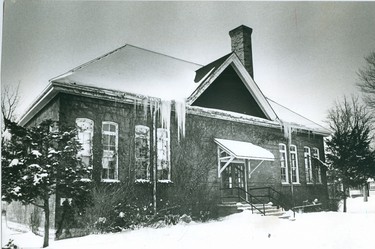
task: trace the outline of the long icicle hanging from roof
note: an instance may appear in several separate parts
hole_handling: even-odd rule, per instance
[[[185,100],[183,101],[175,101],[175,113],[177,122],[178,136],[178,141],[180,141],[180,136],[185,137],[185,132],[186,114],[186,102]]]
[[[170,132],[171,124],[171,112],[174,111],[177,125],[177,129],[178,141],[185,137],[186,127],[185,129],[186,121],[186,100],[179,101],[175,100],[174,101],[168,100],[160,100],[144,98],[140,101],[137,101],[136,105],[142,105],[143,115],[146,117],[149,111],[151,115],[155,110],[160,118],[161,127],[166,129]],[[172,110],[173,105],[174,105],[174,109]]]

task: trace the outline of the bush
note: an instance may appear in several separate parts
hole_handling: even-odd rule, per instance
[[[328,205],[327,207],[329,211],[335,211],[335,212],[339,210],[341,199],[337,198],[333,199],[329,199],[328,201]]]
[[[1,248],[4,249],[17,249],[20,248],[16,245],[14,243],[12,239],[10,239],[8,243],[3,247]]]
[[[153,216],[153,206],[147,198],[138,198],[133,185],[127,184],[116,183],[114,184],[98,185],[93,189],[92,196],[92,205],[86,209],[81,218],[81,223],[86,225],[87,228],[93,233],[117,232],[126,229],[131,229],[148,224]]]

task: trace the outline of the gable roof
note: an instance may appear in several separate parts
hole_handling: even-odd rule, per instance
[[[52,82],[67,83],[72,83],[89,86],[98,87],[105,87],[114,90],[164,99],[169,100],[173,99],[182,100],[186,98],[195,90],[196,86],[194,82],[195,71],[203,66],[202,65],[182,60],[127,44],[111,52],[73,69],[66,73],[51,80]]]
[[[215,80],[228,66],[232,66],[269,120],[274,121],[283,120],[302,129],[317,131],[325,135],[330,133],[327,129],[266,98],[245,68],[235,53],[230,53],[204,66],[127,44],[102,56],[88,62],[52,79],[46,89],[36,100],[22,117],[20,123],[25,124],[59,92],[71,92],[75,94],[83,91],[88,96],[93,93],[97,95],[106,92],[112,98],[116,98],[116,91],[131,95],[133,99],[139,96],[160,98],[166,100],[187,100],[187,104],[191,105]]]
[[[209,64],[201,69],[201,71],[207,72],[207,75],[203,77],[200,77],[202,80],[201,84],[197,87],[195,91],[191,94],[187,100],[187,103],[190,105],[201,96],[204,91],[214,82],[227,67],[231,65],[235,70],[250,93],[254,98],[261,109],[267,118],[274,121],[277,117],[271,106],[270,106],[265,97],[259,88],[245,68],[235,53],[230,53],[230,54],[219,59],[214,62]]]
[[[227,59],[233,52],[232,52],[210,63],[209,64],[202,67],[196,71],[196,75],[194,80],[197,84],[198,83],[203,80],[210,75],[208,74],[210,73],[216,68],[217,68],[224,63]]]

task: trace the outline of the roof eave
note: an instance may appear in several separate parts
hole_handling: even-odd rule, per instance
[[[36,99],[22,116],[19,121],[19,125],[23,126],[25,125],[40,111],[57,95],[57,93],[54,88],[52,83],[50,82],[48,85]]]

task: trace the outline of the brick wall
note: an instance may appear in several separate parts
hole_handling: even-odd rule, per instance
[[[278,144],[286,142],[281,129],[277,128],[264,127],[242,123],[205,117],[192,114],[188,114],[186,120],[186,137],[178,141],[177,136],[177,125],[173,114],[171,118],[171,178],[173,184],[158,186],[159,194],[164,200],[173,197],[180,195],[182,191],[198,191],[194,182],[208,182],[207,186],[213,195],[219,195],[220,180],[217,176],[217,147],[213,138],[228,139],[249,142],[262,147],[272,152],[277,160],[272,162],[266,161],[253,173],[249,183],[250,186],[270,186],[290,196],[290,185],[282,185],[280,178],[280,168]],[[101,125],[103,121],[110,121],[118,123],[119,127],[119,181],[124,182],[134,181],[134,131],[135,125],[145,125],[152,129],[151,118],[149,114],[145,116],[141,107],[127,104],[65,94],[61,94],[34,119],[29,123],[33,123],[46,117],[56,118],[65,123],[74,126],[76,118],[88,118],[94,121],[93,153],[94,157],[93,164],[94,168],[93,177],[94,181],[100,181],[102,151],[101,144]],[[303,150],[303,146],[315,147],[319,149],[321,159],[323,159],[323,141],[322,136],[311,134],[299,133],[293,135],[292,143],[297,145],[300,181],[300,185],[294,185],[294,191],[295,203],[298,204],[307,199],[312,200],[316,198],[323,200],[326,196],[326,179],[323,174],[323,185],[306,185]],[[152,193],[152,186],[141,186],[140,194],[148,198]],[[256,166],[259,161],[251,161],[251,165]],[[59,116],[55,112],[60,112]],[[199,191],[204,191],[200,187]]]

